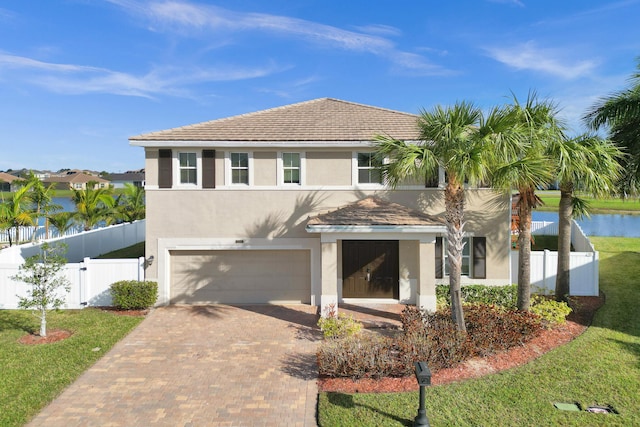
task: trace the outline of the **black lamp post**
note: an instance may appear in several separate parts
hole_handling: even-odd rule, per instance
[[[425,426],[430,427],[428,419],[426,415],[425,402],[425,387],[431,385],[431,374],[430,370],[425,362],[415,362],[415,373],[420,392],[420,401],[417,415],[414,420],[414,426]]]

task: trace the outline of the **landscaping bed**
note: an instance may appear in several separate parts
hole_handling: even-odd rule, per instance
[[[433,371],[431,381],[433,385],[440,385],[479,377],[513,368],[527,363],[553,349],[572,340],[583,332],[588,327],[597,309],[604,304],[604,296],[598,297],[572,297],[572,304],[574,309],[565,323],[551,328],[542,330],[537,336],[521,345],[499,353],[484,357],[476,357],[463,362],[457,366]],[[363,378],[356,380],[348,378],[320,378],[318,383],[320,391],[329,392],[352,393],[381,393],[414,391],[419,389],[415,377],[409,376],[399,378],[389,377],[377,379],[371,378]]]

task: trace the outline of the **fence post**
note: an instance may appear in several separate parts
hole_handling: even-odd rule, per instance
[[[145,258],[143,257],[139,257],[138,260],[138,281],[144,281],[145,279]]]
[[[88,297],[91,287],[90,279],[91,275],[89,270],[91,262],[91,258],[85,257],[81,266],[81,271],[80,290],[81,288],[80,296],[81,294],[80,305],[85,308],[88,304]]]

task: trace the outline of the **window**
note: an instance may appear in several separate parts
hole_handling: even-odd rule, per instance
[[[477,278],[486,278],[486,237],[463,238],[464,245],[462,253],[461,275]],[[437,237],[435,246],[436,278],[442,278],[449,275],[450,268],[449,267],[447,246],[449,245],[446,237]]]
[[[300,153],[282,153],[283,173],[283,183],[288,184],[301,184],[301,162]]]
[[[179,170],[180,184],[188,184],[197,185],[197,157],[196,153],[192,152],[188,152],[186,153],[179,153]]]
[[[380,170],[378,168],[382,166],[382,163],[376,159],[374,153],[358,153],[357,158],[358,184],[378,184],[382,183],[382,178]]]
[[[249,185],[249,157],[248,153],[231,153],[231,184],[242,184]]]

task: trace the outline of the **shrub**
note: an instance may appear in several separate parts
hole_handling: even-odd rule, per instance
[[[365,335],[358,337],[353,336],[341,339],[327,340],[321,344],[317,353],[317,357],[320,375],[332,377],[348,377],[353,379],[368,378],[378,378],[388,376],[398,376],[398,371],[402,372],[401,376],[406,375],[402,370],[393,341],[389,338],[372,335]]]
[[[429,313],[412,306],[406,306],[401,315],[403,334],[396,338],[381,338],[368,335],[354,336],[343,339],[328,340],[322,343],[318,352],[319,371],[322,376],[359,378],[368,377],[376,378],[388,376],[411,376],[414,371],[414,361],[426,361],[433,371],[453,366],[472,357],[490,354],[519,345],[533,338],[542,328],[540,317],[532,313],[506,309],[492,305],[478,304],[465,304],[464,309],[467,333],[458,331],[452,319],[450,309],[440,310],[435,313]]]
[[[545,326],[550,327],[555,325],[562,324],[566,321],[566,317],[570,314],[572,310],[566,302],[560,302],[538,295],[534,295],[531,300],[530,312],[540,316]]]
[[[321,317],[317,323],[325,338],[332,339],[343,338],[352,336],[358,334],[362,328],[362,324],[354,319],[352,316],[347,316],[341,313],[336,315],[335,305],[330,305],[328,308],[326,317]]]
[[[116,308],[125,310],[134,309],[145,309],[153,306],[157,300],[158,294],[158,287],[156,282],[150,281],[142,281],[126,280],[113,283],[110,288],[113,304]]]
[[[500,306],[510,309],[516,308],[517,300],[517,285],[497,286],[473,285],[466,285],[461,288],[462,297],[464,302],[473,304],[477,303]],[[449,289],[449,285],[437,285],[436,290],[437,302],[443,306],[449,306],[450,302]]]

